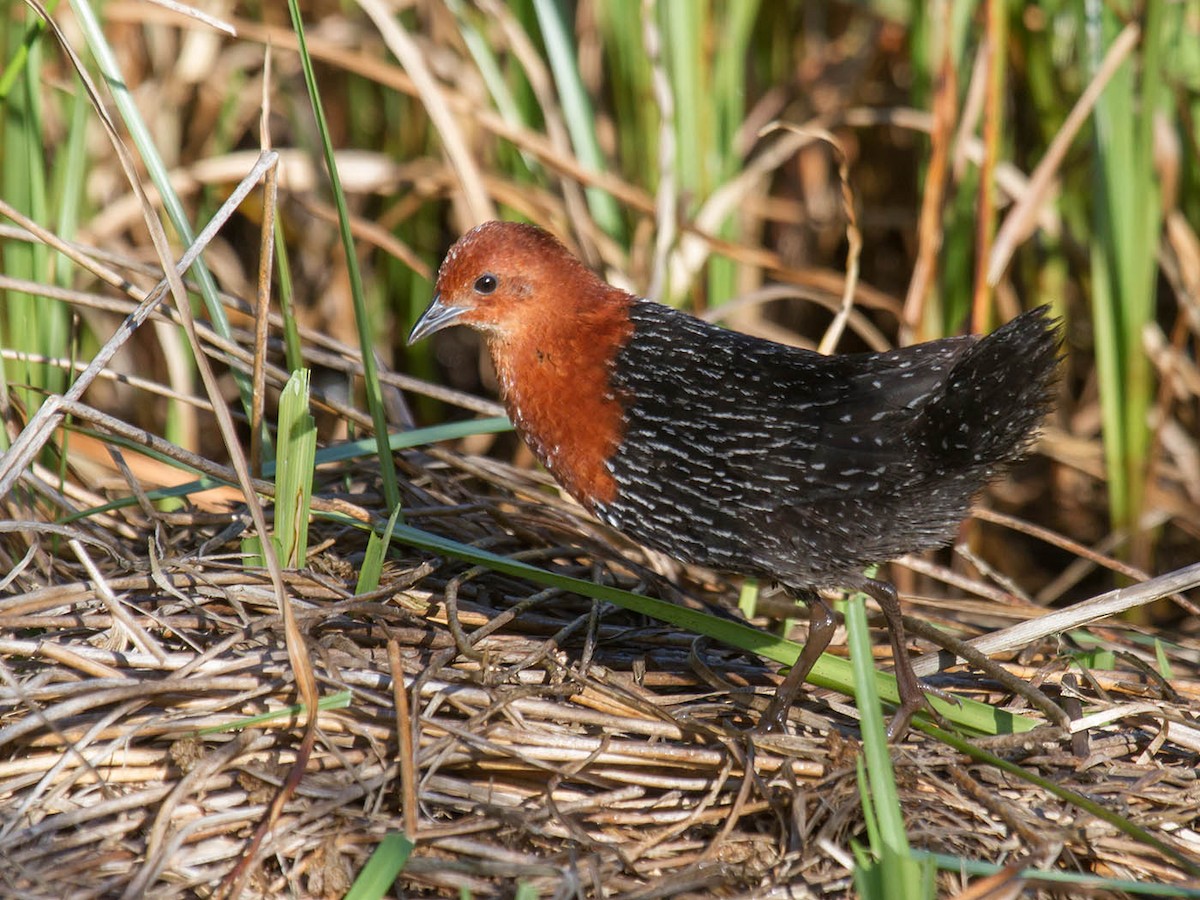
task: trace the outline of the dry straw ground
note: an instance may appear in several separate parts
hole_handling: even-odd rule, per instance
[[[394,544],[380,590],[354,596],[367,524],[387,517],[377,463],[359,458],[318,468],[309,559],[279,579],[242,565],[242,537],[253,527],[243,492],[231,486],[156,506],[144,491],[205,473],[233,486],[238,480],[210,410],[237,398],[228,373],[253,369],[258,225],[273,212],[286,222],[306,362],[328,374],[315,391],[323,442],[370,428],[363,402],[345,383],[362,372],[325,190],[306,153],[310,133],[291,30],[273,21],[232,20],[237,38],[151,5],[106,3],[107,33],[189,208],[210,214],[254,164],[263,85],[272,105],[282,187],[277,205],[255,192],[206,247],[234,321],[230,342],[199,321],[192,349],[217,366],[218,390],[204,391],[174,364],[184,356],[180,309],[167,297],[78,396],[36,416],[14,384],[0,400],[10,451],[4,456],[0,570],[0,894],[25,897],[208,896],[239,884],[243,896],[341,896],[385,833],[405,830],[417,843],[397,888],[405,896],[510,896],[524,883],[544,897],[779,897],[850,894],[850,840],[863,840],[855,708],[845,696],[814,690],[795,711],[793,735],[758,735],[753,726],[779,676],[776,665],[608,605]],[[1107,617],[1089,627],[1091,656],[1071,657],[1093,612],[1078,603],[1119,577],[1135,585],[1150,575],[1114,558],[1106,521],[1095,381],[1077,361],[1033,461],[988,493],[961,551],[894,564],[909,613],[961,638],[1001,634],[987,651],[1012,674],[1048,694],[1072,722],[1065,730],[982,671],[941,659],[935,685],[1047,721],[1033,736],[978,742],[1054,784],[1086,795],[1155,838],[1149,844],[1046,790],[916,732],[892,751],[911,845],[972,860],[1165,884],[1195,883],[1200,862],[1200,646],[1195,601],[1199,482],[1194,417],[1200,386],[1183,352],[1200,318],[1195,292],[1174,291],[1170,338],[1151,345],[1163,381],[1145,527],[1167,579],[1117,597],[1130,607],[1171,595],[1138,625]],[[614,271],[646,284],[658,258],[695,273],[713,254],[836,309],[843,279],[770,243],[716,239],[698,216],[676,256],[656,255],[654,197],[618,174],[588,175],[566,143],[545,76],[500,5],[480,3],[528,71],[546,118],[544,129],[515,125],[492,110],[448,11],[431,2],[406,15],[400,40],[365,16],[310,15],[334,129],[354,134],[354,98],[395,96],[406,117],[449,111],[457,122],[339,156],[361,241],[376,278],[399,266],[425,276],[448,240],[484,206],[500,203],[563,231]],[[591,521],[528,465],[509,437],[481,437],[397,453],[400,495],[409,525],[546,568],[733,617],[737,585],[647,554]],[[90,217],[68,243],[5,207],[4,245],[41,241],[77,263],[69,283],[22,286],[63,303],[84,333],[73,364],[79,372],[162,277],[141,201],[123,178],[111,145],[97,127],[86,146]],[[776,234],[800,208],[771,177],[797,157],[782,132],[709,214],[732,208]],[[395,427],[423,415],[495,413],[494,402],[383,367]],[[867,346],[895,333],[903,291],[860,285],[848,329]],[[1164,276],[1173,287],[1200,284],[1196,234],[1176,220],[1163,237]],[[604,186],[635,222],[629,251],[594,226],[579,185]],[[919,112],[853,108],[835,86],[823,99],[845,140],[873,118],[928,128]],[[45,90],[68,82],[71,68],[57,40],[81,50],[85,42],[65,6],[46,44]],[[840,183],[825,151],[789,169],[839,209]],[[309,721],[299,712],[242,729],[245,717],[290,707],[314,694],[350,698]],[[771,289],[753,289],[738,326],[796,339],[790,324],[761,314]],[[550,174],[532,186],[486,165],[516,146]],[[272,399],[283,383],[279,319],[272,318],[264,382]],[[872,249],[868,214],[866,274],[885,282],[887,263],[908,267],[904,249]],[[766,94],[738,137],[751,147],[756,126],[788,110],[788,97]],[[448,344],[452,370],[476,372],[476,347]],[[387,229],[412,219],[425,237],[416,251]],[[973,879],[953,870],[938,876],[944,894],[960,894]],[[376,313],[400,335],[413,310],[391,307]],[[1052,604],[1071,611],[1051,629],[1031,632]],[[474,647],[464,654],[451,635],[448,604]],[[836,70],[832,56],[798,77],[805,86]],[[1086,341],[1085,317],[1072,320],[1072,352]],[[1037,894],[1079,895],[1085,889],[1033,884]],[[817,246],[831,238],[811,221],[801,229]],[[67,122],[48,114],[46,133],[61,136]],[[414,306],[429,284],[408,276]],[[273,75],[263,68],[265,43],[274,46]],[[886,165],[857,177],[889,181]],[[834,250],[846,225],[834,211]],[[902,213],[915,226],[919,196]],[[596,64],[582,40],[580,68]]]

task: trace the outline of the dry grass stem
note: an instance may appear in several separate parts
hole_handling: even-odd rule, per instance
[[[831,689],[805,692],[787,734],[759,734],[758,720],[782,677],[775,663],[617,607],[392,542],[377,591],[355,595],[371,524],[387,519],[379,461],[360,452],[316,465],[308,554],[301,569],[281,570],[273,554],[268,428],[288,372],[274,273],[287,262],[304,365],[313,371],[312,408],[324,446],[361,439],[373,427],[345,284],[347,265],[298,72],[296,35],[274,18],[213,17],[174,1],[104,3],[102,34],[116,43],[129,86],[79,56],[89,4],[60,4],[53,16],[29,0],[43,20],[47,134],[65,134],[63,98],[76,88],[91,115],[78,225],[0,198],[1,291],[55,304],[70,334],[61,346],[2,346],[0,525],[0,895],[30,897],[342,896],[384,836],[402,831],[417,842],[396,889],[406,896],[510,896],[524,883],[541,896],[639,898],[846,896],[852,889],[850,841],[863,841],[857,708]],[[313,21],[309,43],[340,148],[336,157],[373,306],[382,392],[395,400],[393,425],[502,414],[477,345],[448,341],[422,357],[402,344],[450,237],[499,210],[548,224],[614,280],[680,300],[727,262],[728,285],[706,315],[791,344],[813,346],[808,313],[833,323],[823,344],[883,351],[936,323],[953,196],[985,159],[998,208],[1012,204],[987,261],[1000,310],[1036,282],[1021,246],[1037,229],[1052,237],[1063,268],[1087,266],[1051,189],[1066,179],[1065,154],[1113,67],[1134,52],[1131,22],[1044,151],[1030,177],[1005,158],[982,56],[965,99],[948,45],[926,73],[931,112],[908,108],[899,24],[881,20],[821,43],[769,88],[746,81],[744,105],[723,126],[736,158],[692,195],[677,127],[695,112],[675,70],[678,39],[649,1],[630,5],[643,80],[622,96],[605,94],[617,52],[599,36],[599,4],[576,4],[580,77],[596,102],[596,141],[612,164],[595,171],[576,157],[558,84],[527,18],[509,4],[361,1]],[[1029,461],[990,486],[960,548],[891,564],[914,628],[915,667],[934,687],[1033,719],[1037,730],[977,741],[1047,781],[1095,799],[1177,852],[1142,843],[1054,794],[916,732],[891,749],[909,842],[919,849],[1007,865],[986,896],[1021,890],[1017,864],[1182,885],[1200,862],[1200,632],[1197,628],[1200,374],[1200,240],[1185,216],[1188,146],[1163,135],[1159,319],[1141,338],[1161,386],[1153,407],[1146,514],[1136,529],[1111,530],[1096,378],[1074,280],[1061,298],[1070,324],[1061,402]],[[505,432],[396,451],[403,521],[428,534],[557,572],[736,620],[737,583],[637,547],[583,513]],[[173,245],[127,118],[134,97],[163,142],[165,180],[202,231]],[[652,103],[641,171],[623,158],[618,103]],[[226,332],[195,314],[201,256],[217,276]],[[615,199],[628,242],[609,236],[590,214],[585,191]],[[1163,565],[1134,567],[1123,553],[1148,533],[1161,539]],[[1167,597],[1170,622],[1130,624],[1117,616]],[[502,78],[490,82],[463,35],[477,27]],[[966,897],[983,882],[943,871],[941,892]],[[170,500],[155,491],[201,478],[216,486]],[[838,166],[802,152],[814,139],[834,143]],[[8,265],[10,251],[51,260],[38,271]],[[248,538],[259,539],[266,567],[247,566]],[[762,608],[795,615],[765,584]],[[34,383],[34,369],[60,377],[61,390]],[[496,88],[522,95],[504,110]]]

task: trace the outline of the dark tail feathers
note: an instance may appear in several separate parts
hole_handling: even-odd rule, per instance
[[[1020,457],[1036,435],[1038,425],[1050,406],[1061,346],[1060,320],[1050,318],[1048,305],[1024,313],[972,345],[955,364],[940,400],[927,408],[925,439],[939,468],[954,471],[984,469],[988,473]]]

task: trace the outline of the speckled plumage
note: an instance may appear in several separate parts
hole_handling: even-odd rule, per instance
[[[635,301],[628,309],[634,332],[613,359],[611,385],[624,407],[624,434],[609,464],[619,489],[613,502],[594,505],[599,517],[654,549],[717,569],[769,577],[793,587],[854,586],[863,566],[950,541],[975,495],[1002,464],[1020,455],[1045,410],[1058,346],[1043,309],[1029,312],[990,336],[949,338],[885,353],[824,356],[735,333],[650,301]]]
[[[451,250],[438,273],[438,292],[410,334],[410,342],[454,324],[469,324],[484,335],[501,383],[504,400],[517,431],[563,487],[599,518],[644,544],[687,562],[781,582],[813,609],[809,640],[761,721],[767,728],[781,725],[800,686],[834,632],[835,620],[816,588],[861,588],[877,600],[888,622],[902,703],[891,730],[901,734],[923,697],[904,645],[904,631],[894,587],[862,575],[866,565],[947,543],[985,482],[1026,449],[1048,405],[1058,354],[1058,330],[1044,308],[1025,313],[987,337],[954,337],[883,353],[824,356],[733,332],[608,286],[541,228],[491,221],[469,232]]]

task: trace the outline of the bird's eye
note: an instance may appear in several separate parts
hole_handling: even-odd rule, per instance
[[[498,279],[493,274],[487,273],[477,278],[474,284],[474,289],[477,293],[486,295],[494,292],[498,285]]]

